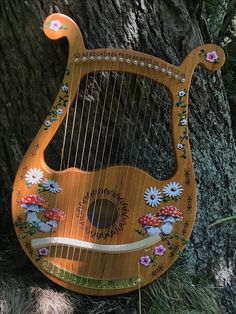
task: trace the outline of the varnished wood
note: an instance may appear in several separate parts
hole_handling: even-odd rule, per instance
[[[139,287],[119,287],[103,288],[96,286],[88,288],[75,282],[61,278],[57,278],[53,271],[47,271],[42,267],[44,260],[65,271],[88,279],[112,281],[138,277],[138,268],[142,257],[148,256],[154,260],[148,265],[140,264],[141,287],[146,285],[158,277],[170,267],[178,257],[190,235],[194,224],[196,208],[196,189],[190,149],[187,133],[181,144],[180,140],[183,136],[183,128],[180,124],[180,116],[185,110],[184,121],[188,118],[188,102],[190,85],[193,72],[196,66],[200,64],[209,71],[216,71],[224,64],[224,54],[221,48],[211,44],[198,47],[189,54],[180,66],[174,66],[158,58],[132,50],[116,49],[99,49],[89,50],[85,49],[81,32],[75,23],[69,17],[59,14],[53,14],[47,18],[44,24],[44,32],[51,39],[67,37],[69,44],[69,53],[66,73],[63,82],[68,84],[69,91],[65,109],[59,106],[63,111],[55,122],[48,126],[42,126],[28,150],[21,164],[16,176],[12,198],[12,211],[16,232],[23,248],[34,264],[49,278],[64,287],[81,293],[97,295],[109,295],[125,293]],[[176,168],[174,173],[171,177],[164,180],[157,180],[142,170],[134,167],[119,165],[95,171],[86,172],[76,168],[70,168],[63,171],[56,171],[48,167],[44,159],[44,152],[58,129],[75,97],[76,91],[82,78],[88,73],[97,71],[116,71],[134,73],[155,81],[167,87],[172,97],[173,104],[172,113],[172,136],[176,162]],[[168,206],[173,206],[181,210],[183,214],[183,220],[173,224],[173,230],[169,236],[164,236],[162,231],[161,238],[155,235],[148,238],[138,220],[147,214],[157,215],[161,208]],[[86,216],[87,210],[92,201],[104,198],[114,203],[118,210],[119,216],[116,223],[112,227],[99,230],[90,224]],[[31,208],[28,203],[24,206],[22,199],[28,195],[38,195],[38,184],[26,185],[26,177],[33,169],[39,169],[43,175],[43,179],[50,179],[56,181],[62,190],[51,194],[47,189],[40,194],[48,203],[39,209]],[[155,207],[150,207],[144,200],[144,193],[151,187],[155,187],[161,192],[167,185],[174,182],[178,183],[182,187],[181,197],[162,202]],[[51,228],[51,232],[41,231],[50,226],[41,215],[47,211],[46,207],[58,208],[66,213],[66,219],[58,222],[56,227]],[[34,230],[33,234],[27,234],[31,217],[38,216],[41,223],[41,229]],[[79,241],[71,245],[65,242],[54,244],[44,240],[50,236],[54,239],[62,237]],[[51,111],[55,110],[64,94],[61,89],[56,99]],[[115,247],[121,247],[126,245],[132,248],[121,254],[117,254]],[[206,53],[214,52],[218,58],[213,62],[207,60]],[[156,255],[152,252],[161,244],[166,251]],[[148,246],[133,249],[131,244],[147,242]],[[184,92],[183,105],[177,105],[179,92]],[[90,242],[88,249],[74,244]],[[40,239],[45,242],[43,247],[39,247]],[[44,254],[40,254],[40,249],[44,248]],[[45,121],[50,121],[50,115]],[[88,232],[84,231],[87,225]],[[85,199],[85,204],[80,204]],[[155,236],[156,242],[152,243]],[[141,229],[143,232],[136,232]]]

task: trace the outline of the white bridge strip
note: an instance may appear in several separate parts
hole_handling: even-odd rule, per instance
[[[34,239],[31,242],[32,247],[35,249],[52,246],[58,245],[62,245],[79,248],[85,249],[90,251],[115,254],[113,253],[126,253],[143,249],[147,248],[155,244],[161,240],[160,235],[154,235],[149,237],[142,240],[131,243],[114,245],[115,244],[110,244],[106,245],[102,244],[98,244],[80,240],[63,237],[49,237]]]

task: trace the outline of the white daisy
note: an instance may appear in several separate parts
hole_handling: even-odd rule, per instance
[[[144,195],[144,199],[146,202],[146,204],[153,207],[159,205],[162,199],[161,192],[155,187],[151,187],[145,191]]]
[[[35,168],[31,168],[30,171],[29,169],[25,175],[25,178],[26,184],[31,185],[35,184],[39,184],[41,181],[43,177],[43,172],[39,169]]]
[[[184,149],[184,144],[178,143],[177,146],[178,149],[180,150]]]
[[[182,119],[180,122],[182,126],[188,125],[187,124],[187,119]]]
[[[179,97],[184,97],[186,94],[187,93],[183,90],[181,90],[178,94]]]
[[[46,120],[44,123],[45,126],[48,127],[52,125],[50,124],[52,124],[50,120]]]
[[[53,180],[49,179],[47,179],[43,182],[43,186],[45,190],[51,193],[57,193],[61,192],[61,188],[57,182]]]
[[[163,190],[163,194],[164,194],[169,197],[173,197],[171,198],[177,197],[181,195],[184,189],[182,187],[179,183],[175,182],[170,182],[170,183],[165,186],[164,186]]]
[[[56,110],[56,112],[59,116],[60,115],[63,113],[63,110],[59,108]]]
[[[51,30],[58,31],[61,27],[62,25],[60,21],[58,20],[52,20],[50,23],[49,27]]]
[[[64,84],[61,88],[63,92],[67,92],[69,88],[67,84]]]

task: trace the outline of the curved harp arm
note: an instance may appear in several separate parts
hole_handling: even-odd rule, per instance
[[[182,63],[179,68],[185,73],[186,73],[186,77],[188,78],[189,83],[191,83],[191,78],[195,69],[198,64],[202,66],[205,69],[211,72],[213,72],[219,70],[223,65],[225,61],[225,54],[222,48],[214,44],[206,44],[197,47],[189,53]]]
[[[44,32],[49,39],[56,40],[65,37],[68,39],[69,43],[69,47],[73,47],[73,50],[85,50],[83,38],[80,30],[76,23],[70,18],[67,16],[59,13],[55,13],[48,16],[44,23],[44,24],[43,28]]]

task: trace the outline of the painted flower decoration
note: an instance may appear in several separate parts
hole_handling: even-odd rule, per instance
[[[206,56],[205,60],[208,62],[213,63],[217,63],[219,59],[218,55],[216,51],[213,51],[206,53]]]
[[[184,149],[184,144],[178,143],[177,145],[177,149],[181,150]]]
[[[61,88],[63,92],[67,92],[68,90],[69,89],[67,84],[66,84],[61,87]]]
[[[58,20],[52,20],[49,25],[49,28],[52,30],[57,31],[61,29],[62,27],[62,25],[60,21]]]
[[[148,188],[144,194],[144,199],[146,202],[146,204],[153,207],[159,205],[162,199],[161,192],[155,187],[150,187],[149,190]]]
[[[142,256],[140,259],[140,263],[146,267],[149,266],[152,261],[150,257],[151,256]]]
[[[56,181],[50,179],[47,179],[43,182],[43,186],[45,190],[51,193],[57,193],[61,192],[61,189],[59,185]]]
[[[167,250],[162,244],[160,245],[155,247],[154,250],[154,254],[158,256],[163,256],[164,254]]]
[[[163,190],[163,194],[164,194],[169,197],[173,197],[171,198],[177,197],[181,195],[184,189],[182,187],[179,183],[175,182],[170,182],[170,183],[165,186],[164,186]]]
[[[42,208],[45,209],[49,208],[49,205],[47,201],[43,198],[35,194],[32,194],[28,195],[19,200],[18,199],[18,204],[22,207],[26,209],[26,212],[30,206],[32,212],[32,210],[33,210],[31,205],[38,205],[40,208],[35,208],[34,210],[35,212],[39,212],[41,209]]]
[[[34,184],[39,184],[41,181],[43,177],[43,173],[40,169],[36,168],[31,168],[33,169],[28,170],[26,174],[25,175],[25,180],[26,184],[30,186]]]
[[[52,124],[50,120],[46,120],[44,123],[45,126],[48,127],[52,125],[50,124]]]
[[[39,254],[39,255],[43,256],[47,256],[49,251],[47,248],[42,248],[38,250]]]
[[[187,119],[182,119],[180,122],[181,125],[183,126],[187,125]]]
[[[60,115],[63,113],[63,110],[59,108],[56,110],[56,112],[59,116]]]
[[[47,219],[53,220],[55,221],[54,226],[55,228],[57,225],[56,221],[62,221],[66,219],[66,214],[61,210],[57,208],[49,208],[44,211],[44,217],[49,218]]]
[[[180,90],[182,91],[179,91],[178,95],[179,97],[183,97],[187,95],[186,94],[185,90]]]

